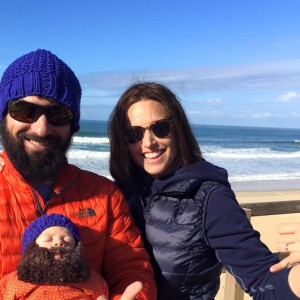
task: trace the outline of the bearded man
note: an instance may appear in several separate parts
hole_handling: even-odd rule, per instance
[[[4,150],[2,154],[5,166],[0,173],[0,279],[5,275],[15,270],[21,259],[21,238],[26,227],[37,218],[47,214],[58,213],[67,216],[79,229],[84,248],[83,253],[90,268],[105,278],[109,288],[110,299],[156,299],[156,288],[152,269],[149,258],[141,239],[139,230],[135,227],[127,204],[122,194],[115,184],[106,178],[78,168],[68,163],[66,153],[74,134],[79,131],[81,88],[79,81],[68,65],[49,51],[39,49],[22,56],[10,64],[4,72],[0,84],[0,112],[1,134]],[[138,282],[128,295],[126,291],[126,298],[122,298],[122,293],[132,282]]]

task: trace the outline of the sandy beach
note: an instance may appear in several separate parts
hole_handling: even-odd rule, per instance
[[[241,205],[244,203],[251,203],[264,202],[281,201],[300,200],[300,186],[298,181],[286,184],[288,183],[279,183],[274,185],[274,182],[265,184],[258,185],[253,183],[244,183],[239,185],[235,190],[238,201]],[[291,222],[300,222],[300,212],[291,214],[275,215],[253,217],[250,219],[253,226],[261,235],[261,239],[273,252],[277,252],[276,243],[276,228],[280,223]],[[215,300],[226,300],[224,297],[224,276],[222,273],[221,280],[221,287]],[[271,190],[262,190],[263,185],[265,187],[274,188]],[[245,294],[244,300],[253,299]],[[291,187],[295,189],[279,189],[277,188]],[[247,187],[249,191],[240,191],[244,188]]]

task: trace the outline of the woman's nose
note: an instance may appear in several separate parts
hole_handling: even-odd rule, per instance
[[[143,146],[148,147],[152,145],[152,144],[156,142],[155,137],[151,130],[147,128],[144,133],[144,135],[142,141]]]

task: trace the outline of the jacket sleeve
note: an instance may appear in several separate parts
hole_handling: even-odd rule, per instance
[[[290,269],[285,269],[276,273],[270,273],[269,267],[279,261],[261,241],[259,233],[254,230],[245,213],[236,200],[233,192],[224,188],[217,188],[211,192],[207,202],[206,211],[204,214],[205,218],[205,232],[208,244],[214,249],[217,257],[223,264],[226,269],[234,276],[243,289],[255,299],[271,300],[278,299],[298,299],[291,290],[288,283],[288,276]]]
[[[107,240],[105,248],[104,261],[104,272],[103,274],[109,285],[109,289],[110,299],[119,299],[122,294],[128,285],[136,281],[141,281],[144,287],[136,299],[146,299],[151,300],[156,299],[156,288],[152,266],[151,266],[148,254],[144,247],[140,234],[140,232],[134,224],[128,205],[120,191],[117,188],[111,197],[110,206],[108,209],[109,221],[107,235]]]

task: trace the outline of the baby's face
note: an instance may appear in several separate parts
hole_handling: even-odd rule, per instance
[[[67,228],[59,226],[54,226],[46,229],[40,234],[36,240],[36,244],[40,247],[48,248],[48,249],[52,247],[64,247],[72,249],[74,249],[76,245],[76,241],[71,233]]]

